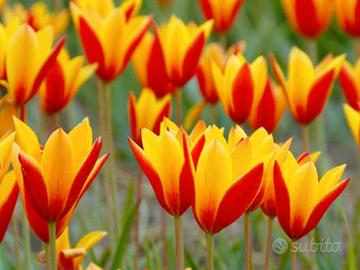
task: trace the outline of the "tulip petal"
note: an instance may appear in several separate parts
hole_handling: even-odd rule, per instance
[[[8,173],[0,184],[0,220],[1,218],[0,227],[0,244],[3,239],[9,224],[15,207],[19,192],[19,189],[16,183],[15,176],[13,172]]]
[[[309,37],[315,37],[320,33],[321,29],[321,25],[319,21],[319,16],[317,10],[316,4],[314,3],[315,1],[309,0],[311,1],[294,0],[295,2],[295,15],[296,19],[300,32],[304,34]]]
[[[350,69],[351,68],[346,65],[344,65],[339,74],[339,77],[340,83],[346,98],[350,106],[357,110],[360,110],[360,104],[359,106],[360,99],[360,95],[358,98],[358,92],[356,84],[356,81],[354,77],[351,73]],[[360,0],[359,2],[359,7],[360,5]]]
[[[221,202],[218,209],[212,233],[216,233],[223,229],[238,219],[247,209],[254,199],[259,190],[262,183],[262,179],[264,167],[263,164],[258,164],[255,168],[251,169],[248,173],[241,177],[238,181],[234,183],[226,193]]]

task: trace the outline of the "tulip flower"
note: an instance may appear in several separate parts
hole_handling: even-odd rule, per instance
[[[99,137],[92,146],[92,131],[87,118],[78,125],[68,135],[61,129],[54,131],[50,136],[45,145],[42,149],[34,132],[25,123],[15,118],[14,119],[16,134],[16,142],[13,153],[13,164],[28,220],[31,227],[39,238],[44,242],[49,242],[49,232],[47,227],[49,223],[56,223],[56,235],[60,236],[65,229],[77,205],[84,194],[90,186],[104,164],[108,157],[108,153],[97,159],[100,153],[102,141]]]
[[[215,84],[221,102],[227,115],[235,122],[239,124],[243,123],[249,116],[254,98],[256,88],[262,89],[265,86],[267,77],[266,64],[264,58],[262,57],[257,58],[251,65],[247,62],[241,54],[237,54],[230,57],[226,64],[224,69],[214,64],[212,68]],[[256,74],[257,81],[254,80]]]
[[[353,67],[348,61],[344,64],[339,74],[339,78],[340,84],[342,88],[347,101],[352,108],[359,111],[360,109],[360,58]]]
[[[274,57],[272,57],[272,65],[276,76],[287,97],[288,103],[294,118],[300,124],[307,125],[316,119],[322,112],[330,95],[333,84],[340,70],[345,58],[343,55],[337,57],[333,59],[329,57],[325,58],[317,67],[314,67],[309,57],[302,51],[296,47],[291,50],[289,58],[288,75],[288,82],[286,79]]]
[[[317,37],[326,30],[332,18],[333,12],[333,1],[311,0],[282,0],[281,2],[286,15],[291,25],[295,31],[306,37],[311,38],[315,38]]]
[[[153,34],[148,31],[140,43],[135,52],[133,56],[133,61],[136,74],[142,86],[149,88],[153,91],[158,98],[162,98],[168,94],[171,94],[175,92],[176,88],[170,81],[167,76],[164,56],[162,52],[161,46],[158,38],[155,38]]]
[[[193,76],[196,73],[201,55],[208,37],[211,31],[213,23],[212,21],[208,21],[199,26],[192,22],[187,25],[173,14],[168,23],[160,26],[159,29],[155,28],[156,36],[160,42],[164,58],[167,75],[170,81],[178,88],[184,86]]]
[[[278,125],[283,114],[285,110],[286,104],[285,97],[281,88],[276,85],[270,78],[268,78],[265,87],[262,89],[256,89],[251,111],[249,116],[247,120],[251,128],[255,130],[261,127],[265,128],[270,133],[274,131]]]
[[[64,9],[58,12],[54,13],[50,12],[46,3],[42,1],[38,1],[31,5],[28,9],[20,3],[15,3],[13,6],[9,6],[4,9],[4,20],[6,24],[7,24],[16,18],[22,23],[26,23],[32,27],[36,32],[48,26],[52,27],[54,31],[54,35],[57,36],[63,34],[67,27],[69,22],[69,15],[68,11]]]
[[[134,140],[138,145],[142,145],[141,140],[141,130],[144,128],[151,130],[156,134],[159,134],[160,130],[160,125],[163,119],[170,116],[171,102],[170,96],[166,96],[161,99],[157,99],[154,93],[150,89],[144,88],[141,93],[139,99],[137,100],[132,92],[130,92],[128,100],[129,118],[130,129],[131,135]]]
[[[40,89],[41,105],[42,109],[49,115],[59,112],[74,98],[80,88],[96,70],[96,64],[90,65],[84,65],[85,60],[81,55],[71,59],[70,58],[67,51],[63,50],[58,57],[55,64],[51,68]]]
[[[4,136],[9,134],[14,128],[13,123],[13,116],[17,116],[17,111],[15,106],[4,97],[4,98],[0,100],[0,124],[1,122],[0,129],[0,139]]]
[[[244,2],[244,0],[227,0],[223,1],[219,0],[199,0],[200,6],[204,15],[208,19],[214,19],[214,30],[219,33],[226,32],[230,29],[234,22],[236,18],[238,13]]]
[[[61,235],[56,241],[56,246],[58,261],[58,270],[77,270],[82,269],[81,265],[88,250],[92,248],[95,245],[107,235],[107,233],[103,231],[95,231],[88,234],[81,238],[73,249],[70,244],[69,234],[69,230],[67,227]]]
[[[0,10],[4,9],[3,8],[6,4],[7,0],[0,0]]]
[[[343,191],[349,183],[349,179],[338,182],[345,170],[345,165],[339,166],[332,169],[325,173],[319,182],[317,170],[313,162],[309,161],[303,164],[299,164],[292,154],[288,154],[284,164],[275,163],[274,170],[274,186],[276,202],[276,211],[279,222],[286,234],[294,241],[301,238],[316,227],[329,207]]]
[[[166,119],[160,128],[159,136],[149,129],[143,129],[141,133],[142,137],[142,148],[129,138],[130,146],[142,170],[149,180],[158,201],[161,206],[166,212],[174,217],[175,224],[176,260],[176,270],[184,269],[184,254],[182,230],[182,215],[189,207],[193,201],[194,189],[194,167],[192,159],[188,136],[183,128],[176,128],[170,129],[166,127]]]
[[[354,139],[359,149],[360,147],[360,111],[358,111],[354,109],[350,106],[346,104],[344,106],[344,110],[345,116],[349,126]]]
[[[170,3],[171,5],[172,0],[157,0],[157,1],[161,7],[165,7],[169,5]]]
[[[8,40],[6,52],[6,73],[8,85],[9,97],[14,103],[17,106],[24,106],[37,92],[50,69],[55,62],[58,55],[66,40],[61,39],[53,49],[51,47],[53,40],[53,31],[51,27],[44,28],[37,32],[36,32],[28,25],[21,25],[16,31]]]
[[[345,32],[354,37],[359,37],[360,35],[360,20],[359,16],[360,12],[360,1],[358,0],[346,0],[344,1],[340,0],[336,0],[335,3],[335,7],[337,18],[337,20],[339,24]]]
[[[7,228],[9,224],[14,210],[18,196],[19,190],[15,178],[14,172],[12,171],[8,172],[11,160],[11,155],[13,142],[16,134],[12,133],[5,137],[0,139],[0,165],[1,163],[0,172],[0,217],[1,221],[0,226],[0,243],[1,243],[6,232]]]
[[[131,17],[128,13],[128,6],[125,1],[122,6],[116,8],[112,7],[109,11],[105,12],[104,16],[92,16],[98,10],[88,9],[84,9],[72,2],[70,4],[75,24],[77,28],[84,51],[89,63],[98,63],[97,74],[102,81],[109,82],[113,80],[124,71],[134,51],[149,27],[151,22],[151,17],[145,16]],[[103,5],[102,1],[97,3]]]

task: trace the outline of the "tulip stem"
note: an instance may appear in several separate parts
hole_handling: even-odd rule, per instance
[[[296,270],[297,268],[297,254],[296,249],[293,248],[295,242],[293,241],[292,240],[290,249],[291,255],[291,268],[292,270]]]
[[[245,213],[244,218],[244,225],[245,243],[244,249],[245,253],[245,269],[248,270],[252,270],[252,252],[251,241],[250,222],[250,217],[248,213]]]
[[[179,126],[183,124],[183,113],[182,108],[183,104],[182,97],[182,89],[177,89],[176,93],[175,91],[176,107],[176,119],[177,123]]]
[[[25,268],[26,270],[30,270],[31,268],[31,256],[32,258],[31,251],[31,241],[29,228],[28,223],[26,218],[25,213],[23,213],[22,224],[23,235],[25,252]]]
[[[211,119],[212,123],[215,124],[217,123],[218,117],[217,111],[216,104],[212,104],[210,105]]]
[[[268,226],[267,239],[266,243],[265,260],[265,270],[269,270],[270,268],[271,249],[272,243],[272,237],[273,223],[273,219],[274,218],[270,217],[268,219]]]
[[[119,215],[117,199],[117,188],[116,183],[114,177],[115,167],[114,158],[115,154],[114,150],[112,130],[112,116],[111,112],[110,89],[109,84],[106,83],[98,79],[98,85],[97,90],[99,111],[100,125],[101,134],[103,138],[104,146],[105,151],[110,152],[111,155],[109,159],[107,164],[104,169],[104,177],[109,217],[113,224],[110,224],[109,233],[112,244],[115,244],[117,233],[119,229],[120,224],[119,223],[120,219]]]
[[[141,219],[140,206],[139,209],[137,213],[135,224],[135,231],[134,235],[135,247],[134,266],[134,269],[136,270],[140,269],[138,267],[138,262],[140,254],[140,247],[141,249],[140,242],[140,227]],[[142,170],[140,169],[138,175],[137,182],[137,186],[136,201],[139,206],[142,200]]]
[[[17,220],[16,215],[14,215],[13,219],[12,217],[12,222],[14,241],[14,250],[16,262],[16,267],[17,269],[21,268],[21,260],[19,242],[19,232]]]
[[[175,219],[175,229],[176,249],[176,270],[183,270],[184,268],[184,252],[183,233],[182,222],[182,218],[181,216],[177,216],[173,219]]]
[[[207,270],[214,270],[214,238],[212,234],[208,233],[206,234],[207,248]]]
[[[303,151],[305,152],[309,152],[310,150],[309,133],[309,126],[307,125],[303,125],[302,128],[302,135],[303,147]]]
[[[57,263],[56,244],[56,222],[50,222],[49,225],[49,242],[48,255],[49,261],[47,262],[48,270],[57,270]]]

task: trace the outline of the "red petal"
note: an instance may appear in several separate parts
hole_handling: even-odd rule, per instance
[[[53,213],[53,209],[49,209],[48,203],[48,199],[47,188],[45,182],[41,173],[30,160],[25,157],[23,153],[19,153],[19,163],[20,161],[22,171],[25,196],[30,203],[38,213],[43,219],[49,222],[55,220],[60,213]]]
[[[213,18],[213,14],[210,2],[209,0],[200,0],[200,5],[202,9],[204,15],[206,19],[211,19]]]
[[[103,49],[100,41],[96,33],[83,17],[79,17],[79,30],[81,42],[85,53],[89,63],[98,63],[99,65],[97,70],[97,74],[102,80],[107,81],[113,74],[109,74],[105,66],[105,58]]]
[[[251,170],[239,180],[235,183],[232,186],[226,193],[220,204],[213,227],[211,231],[212,233],[216,233],[220,231],[234,222],[247,210],[249,206],[252,202],[257,194],[262,183],[262,179],[264,167],[262,163],[255,167]]]
[[[161,45],[160,43],[158,30],[159,29],[155,28],[155,37],[153,45],[150,54],[147,65],[147,75],[148,87],[152,89],[158,98],[164,97],[166,94],[173,93],[177,88],[173,85],[172,85],[167,76],[164,57]]]
[[[203,133],[200,138],[198,140],[195,145],[192,149],[192,153],[191,151],[193,162],[196,169],[197,165],[197,164],[201,153],[204,147],[206,141],[205,136]]]
[[[329,96],[333,82],[334,78],[334,70],[331,70],[323,75],[321,78],[319,78],[309,93],[307,105],[306,116],[305,122],[301,124],[307,124],[313,121],[316,117],[320,115],[324,108]]]
[[[230,112],[230,116],[236,123],[241,124],[246,120],[249,115],[252,105],[254,88],[253,87],[253,80],[249,63],[245,63],[240,69],[233,83],[232,91],[233,91],[232,95],[233,99],[233,108]]]
[[[33,87],[32,88],[31,93],[28,99],[29,101],[37,92],[41,84],[47,75],[51,68],[55,63],[58,56],[66,41],[65,37],[64,37],[60,39],[60,40],[55,46],[54,48],[40,69],[34,81]]]
[[[313,0],[295,0],[295,13],[296,21],[298,25],[299,31],[306,36],[311,37],[315,37],[319,34],[320,34],[322,30],[321,25],[319,21],[315,4]]]
[[[155,134],[159,134],[160,132],[160,127],[162,122],[164,118],[169,118],[170,116],[171,107],[171,103],[170,101],[166,103],[158,116],[156,121],[152,129],[152,130]]]
[[[274,185],[276,205],[276,211],[279,223],[283,229],[291,239],[293,235],[291,230],[290,221],[290,199],[287,187],[284,179],[279,165],[277,161],[275,161],[274,170],[274,177],[273,182],[274,180]]]
[[[359,111],[360,107],[359,103],[360,101],[360,97],[358,97],[356,84],[354,82],[352,77],[346,67],[343,67],[340,72],[339,77],[340,84],[343,90],[343,92],[350,106]]]
[[[19,188],[14,180],[14,184],[9,195],[0,207],[0,221],[1,219],[0,226],[0,243],[1,243],[3,239],[11,219],[12,215],[14,211],[18,196],[19,192]]]
[[[193,202],[194,200],[194,168],[188,143],[188,139],[185,134],[185,130],[183,136],[183,141],[184,161],[184,165],[181,171],[180,176],[179,190],[180,192],[180,208],[178,214],[178,215],[182,215],[189,207]]]
[[[157,199],[160,204],[169,214],[173,215],[173,210],[169,209],[165,201],[162,184],[160,178],[150,162],[145,155],[142,149],[135,143],[130,139],[128,139],[129,145],[133,152],[138,163],[149,180],[152,187],[155,193]]]
[[[305,231],[300,232],[295,235],[295,239],[298,239],[302,237],[308,233],[317,226],[321,219],[322,218],[329,207],[337,198],[343,191],[347,186],[349,183],[350,179],[346,179],[334,187],[332,191],[327,194],[317,205],[311,214],[309,219],[304,230]]]
[[[101,150],[102,142],[101,138],[98,138],[95,142],[90,152],[87,157],[84,161],[72,184],[71,188],[69,192],[68,198],[64,208],[61,214],[60,218],[64,217],[73,207],[79,197],[88,177],[93,169]]]

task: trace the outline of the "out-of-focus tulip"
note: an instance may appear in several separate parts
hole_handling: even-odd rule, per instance
[[[249,207],[257,195],[262,184],[263,169],[264,165],[260,163],[254,165],[252,161],[252,146],[250,141],[247,137],[237,141],[230,131],[228,142],[223,136],[222,130],[214,126],[209,128],[205,133],[206,142],[203,147],[195,156],[194,161],[196,165],[195,182],[195,195],[193,203],[193,209],[194,215],[198,224],[202,230],[209,234],[213,234],[217,233],[237,220]]]
[[[142,86],[149,88],[153,91],[158,98],[162,98],[168,94],[172,94],[176,89],[176,88],[170,81],[167,76],[164,56],[162,52],[161,46],[158,38],[155,38],[153,34],[148,31],[140,43],[135,52],[133,56],[133,61],[135,70],[138,78]]]
[[[280,165],[276,162],[274,168],[274,186],[276,202],[276,211],[277,217],[281,226],[287,235],[293,240],[298,240],[315,228],[318,224],[328,208],[342,192],[349,183],[349,179],[339,182],[346,165],[336,167],[328,171],[319,181],[316,167],[312,161],[299,164],[292,154],[288,153],[286,160]]]
[[[51,134],[43,149],[42,149],[34,132],[24,123],[14,117],[16,136],[16,142],[13,152],[13,164],[26,212],[30,225],[38,237],[44,242],[48,242],[48,224],[51,222],[56,222],[56,235],[59,236],[65,229],[77,205],[84,194],[90,186],[104,164],[108,157],[108,153],[99,158],[102,141],[99,137],[92,146],[92,130],[87,119],[78,125],[67,135],[61,128]]]
[[[338,22],[344,31],[348,33],[350,35],[356,37],[360,36],[360,16],[359,18],[360,10],[360,1],[358,0],[335,0],[336,13]]]
[[[142,90],[138,101],[132,92],[129,93],[128,102],[130,132],[133,139],[138,145],[142,146],[141,139],[141,130],[144,128],[148,129],[152,131],[156,134],[159,134],[160,130],[160,126],[163,119],[170,116],[171,103],[171,99],[169,95],[161,99],[157,99],[154,93],[149,89],[146,88]]]
[[[253,130],[255,130],[261,127],[265,128],[270,133],[274,131],[279,123],[281,118],[282,117],[286,107],[286,101],[285,97],[281,88],[276,85],[270,78],[268,78],[265,87],[262,89],[256,89],[253,102],[251,111],[249,116],[247,120]]]
[[[18,196],[19,190],[15,178],[14,172],[12,171],[8,172],[9,167],[11,160],[11,153],[15,135],[16,134],[12,133],[7,136],[1,139],[0,140],[0,197],[0,220],[1,218],[0,227],[0,244],[3,239],[12,216],[16,203]]]
[[[155,28],[156,36],[160,41],[162,52],[164,56],[167,75],[171,82],[177,87],[181,87],[187,83],[196,73],[201,55],[208,37],[211,31],[213,23],[212,21],[208,21],[198,27],[193,21],[186,25],[184,22],[175,16],[172,16],[167,24],[162,25],[157,29]]]
[[[0,23],[0,80],[6,80],[6,63],[5,58],[6,60],[6,54],[9,40],[12,36],[15,31],[19,28],[19,25],[18,20],[12,20],[12,21],[5,25],[4,25]],[[1,84],[2,88],[7,86],[5,84],[4,86],[2,82]]]
[[[342,68],[339,74],[339,78],[340,84],[343,90],[343,92],[349,105],[356,110],[360,111],[360,58],[353,67],[349,62],[345,63]]]
[[[2,10],[6,4],[7,0],[0,0],[0,10]]]
[[[299,49],[295,47],[290,52],[288,68],[288,80],[286,81],[285,77],[279,65],[273,56],[271,58],[272,65],[276,76],[287,97],[288,103],[294,118],[299,123],[303,125],[307,125],[316,119],[322,112],[330,95],[334,81],[337,77],[346,57],[342,55],[335,58],[329,57],[325,58],[317,67],[314,67],[308,55]]]
[[[334,9],[332,1],[314,0],[282,0],[282,5],[286,15],[290,23],[295,31],[306,37],[310,38],[314,38],[318,36],[326,30],[331,20],[333,13],[333,9]]]
[[[16,3],[12,6],[9,6],[4,9],[4,18],[5,24],[7,24],[16,18],[21,23],[26,23],[32,27],[35,31],[39,31],[39,30],[48,26],[52,26],[55,37],[63,34],[69,22],[69,14],[67,10],[62,10],[56,13],[51,13],[48,9],[48,7],[44,1],[38,1],[29,8],[28,9],[20,3]]]
[[[69,236],[69,231],[67,227],[61,235],[56,241],[56,246],[58,261],[58,270],[78,270],[83,269],[81,265],[88,250],[92,248],[95,245],[107,235],[107,233],[103,231],[95,231],[88,234],[81,238],[74,248],[71,247]]]
[[[263,57],[259,57],[250,65],[241,54],[237,54],[230,57],[226,64],[225,68],[220,67],[214,63],[212,67],[215,84],[221,102],[227,115],[236,123],[241,124],[247,119],[250,114],[251,109],[255,94],[255,89],[259,88],[260,89],[265,87],[267,76],[267,71],[265,59]]]
[[[161,7],[165,7],[169,5],[170,3],[171,5],[172,0],[157,0],[157,1]]]
[[[138,146],[133,140],[129,139],[130,146],[139,164],[150,182],[159,203],[171,216],[181,216],[188,208],[192,202],[194,194],[194,184],[193,180],[194,174],[194,166],[192,161],[189,143],[189,139],[183,128],[178,128],[170,129],[162,126],[158,135],[147,129],[142,129],[142,141],[143,149]]]
[[[200,6],[206,19],[213,19],[214,23],[214,30],[217,32],[225,32],[229,30],[233,24],[235,20],[240,9],[244,2],[244,0],[227,0],[223,1],[219,0],[199,0]]]
[[[41,84],[45,78],[53,64],[54,64],[59,53],[64,44],[65,39],[61,39],[53,49],[51,48],[53,41],[53,31],[51,27],[44,28],[37,32],[36,32],[28,25],[21,25],[8,41],[6,52],[6,74],[8,85],[9,96],[8,98],[13,101],[16,106],[23,106],[36,94],[39,89]]]
[[[99,15],[99,11],[91,8],[83,8],[72,2],[70,5],[75,24],[79,33],[80,39],[87,58],[90,63],[98,63],[97,75],[105,82],[112,81],[124,71],[134,51],[149,27],[152,20],[150,16],[141,16],[133,17],[133,8],[129,14],[129,3],[134,3],[131,7],[135,8],[138,1],[126,1],[120,7],[114,8],[113,4],[105,11],[103,16]],[[105,2],[103,7],[98,6],[103,5],[103,1],[96,1],[98,8],[106,8]]]
[[[80,88],[86,81],[96,70],[96,64],[90,65],[84,65],[85,60],[81,55],[71,59],[70,58],[67,52],[63,50],[58,57],[55,64],[51,68],[40,89],[41,103],[42,109],[48,114],[56,113],[62,110],[75,96]]]
[[[12,103],[7,101],[6,97],[0,100],[0,124],[1,122],[0,129],[0,139],[4,136],[9,134],[14,128],[13,121],[13,116],[17,116],[17,112],[16,108]]]
[[[349,126],[353,137],[358,147],[359,149],[360,147],[360,111],[358,111],[349,106],[350,105],[345,104],[344,107],[344,112]]]

